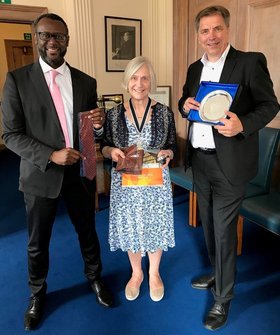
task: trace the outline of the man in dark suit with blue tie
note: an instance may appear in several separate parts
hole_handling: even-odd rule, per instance
[[[97,107],[96,80],[84,73],[68,65],[64,59],[69,42],[68,27],[62,18],[54,14],[43,14],[34,23],[35,41],[40,57],[38,61],[32,64],[8,73],[3,92],[3,139],[6,146],[21,157],[20,170],[19,189],[23,192],[27,215],[29,240],[28,245],[28,258],[29,284],[31,291],[30,302],[24,318],[24,326],[27,331],[37,327],[41,319],[47,288],[46,280],[49,267],[49,243],[59,201],[62,197],[79,240],[80,247],[85,266],[85,275],[100,304],[107,307],[112,306],[112,298],[101,279],[101,272],[102,268],[99,243],[95,228],[95,179],[91,180],[80,176],[80,160],[84,158],[79,151],[78,112],[91,111],[90,118],[95,132],[98,136],[103,130],[104,112]],[[55,80],[61,93],[66,122],[66,126],[61,123],[50,92],[51,78],[50,73],[55,69],[57,73]],[[65,138],[64,125],[69,138]]]
[[[214,303],[207,315],[204,325],[207,329],[215,330],[221,327],[226,323],[231,300],[233,295],[236,267],[237,223],[239,209],[244,196],[246,183],[256,175],[258,164],[258,131],[271,121],[278,112],[279,108],[267,67],[267,63],[264,55],[256,52],[242,52],[235,49],[229,44],[229,28],[230,14],[228,10],[221,6],[212,6],[202,10],[197,14],[195,22],[199,43],[204,51],[203,57],[189,66],[182,96],[179,102],[179,109],[183,117],[187,117],[190,109],[199,110],[201,105],[195,98],[200,82],[207,81],[239,85],[239,91],[231,106],[230,111],[225,111],[226,117],[218,120],[224,125],[213,125],[196,122],[190,122],[189,126],[186,156],[186,166],[192,166],[195,188],[198,198],[198,204],[205,237],[206,244],[213,272],[192,280],[192,288],[207,289],[211,287],[214,297]]]

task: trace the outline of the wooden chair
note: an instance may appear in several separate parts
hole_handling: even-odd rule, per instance
[[[265,195],[269,194],[273,169],[280,137],[280,129],[271,128],[265,127],[259,131],[259,152],[258,173],[256,177],[250,181],[246,189],[245,199],[242,204],[241,214],[243,210],[243,205],[247,199],[261,195]],[[238,225],[237,229],[238,239],[237,254],[240,255],[242,251],[242,244],[243,226],[244,218],[240,215],[238,219]]]
[[[265,127],[259,131],[259,148],[260,156],[259,154],[258,172],[257,176],[251,180],[247,187],[245,199],[259,195],[269,194],[270,190],[270,186],[273,168],[280,137],[280,130],[278,129]],[[170,168],[170,176],[172,183],[188,190],[190,198],[189,203],[189,224],[194,227],[198,227],[198,213],[196,193],[194,191],[192,172],[191,168],[185,172],[184,167],[180,167]],[[240,215],[238,219],[237,230],[238,241],[237,250],[237,254],[240,255],[242,248],[243,223],[244,219]]]
[[[240,212],[240,214],[244,220],[244,218],[259,225],[264,228],[271,232],[280,236],[280,192],[274,192],[268,194],[251,197],[244,200]]]
[[[198,217],[197,200],[197,196],[195,192],[194,191],[193,179],[192,170],[193,169],[189,168],[185,171],[185,167],[182,166],[178,167],[170,168],[170,175],[171,181],[172,183],[181,187],[188,190],[189,192],[189,225],[195,227],[199,226],[198,225]]]

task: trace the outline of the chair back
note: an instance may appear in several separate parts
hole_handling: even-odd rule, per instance
[[[190,191],[193,191],[194,189],[193,180],[192,169],[190,166],[185,172],[185,170],[184,166],[180,166],[178,167],[170,168],[170,178],[172,183]]]
[[[250,181],[250,184],[256,185],[263,189],[263,193],[268,193],[270,189],[272,174],[273,169],[280,137],[280,129],[265,127],[259,131],[259,153],[258,172],[256,176]]]
[[[244,200],[241,207],[240,212],[241,215],[248,220],[254,222],[259,225],[268,230],[280,236],[280,192],[275,192],[267,194],[249,198]]]

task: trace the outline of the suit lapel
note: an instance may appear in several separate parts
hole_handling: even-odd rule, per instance
[[[45,103],[46,100],[51,106],[52,102],[52,100],[49,91],[43,72],[39,63],[40,62],[35,62],[37,63],[34,63],[30,71],[31,71],[31,75],[30,77],[34,87],[37,93],[42,99]]]
[[[193,65],[195,66],[194,71],[193,73],[195,74],[193,78],[191,78],[191,79],[193,83],[193,92],[190,93],[192,94],[190,95],[195,96],[199,88],[201,76],[202,71],[203,67],[203,65],[201,61],[199,60]]]
[[[236,59],[237,51],[231,46],[228,54],[221,74],[220,81],[222,83],[226,83],[230,82],[230,79],[231,75],[235,68],[237,62]],[[193,73],[196,74],[191,78],[195,92],[197,91],[200,83],[201,73],[203,68],[203,64],[200,60],[193,64],[194,68],[194,69]]]
[[[35,94],[44,105],[49,114],[49,117],[52,117],[56,125],[59,127],[60,131],[62,131],[57,113],[52,99],[49,90],[44,74],[39,63],[40,62],[35,62],[30,71],[31,75],[30,76],[32,83],[33,81],[34,92]]]
[[[54,118],[57,122],[59,126],[60,125],[56,110],[49,90],[44,74],[39,63],[39,61],[32,66],[30,73],[31,71],[31,76],[30,76],[37,97],[46,104],[48,105],[48,109],[50,112],[50,116]]]
[[[70,70],[71,74],[72,85],[73,93],[73,135],[74,145],[78,140],[78,136],[77,138],[78,132],[78,114],[81,110],[80,100],[82,95],[82,88],[80,83],[75,71],[67,64]]]
[[[225,62],[221,75],[220,80],[221,83],[229,83],[231,75],[233,72],[237,62],[236,61],[236,49],[235,49],[232,47],[230,47],[230,49],[226,59]]]

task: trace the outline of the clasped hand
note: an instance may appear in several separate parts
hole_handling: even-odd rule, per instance
[[[163,168],[167,167],[169,163],[173,157],[173,152],[170,150],[160,150],[160,152],[158,154],[157,158],[162,157],[162,155],[165,159],[165,161],[163,165],[162,163],[162,168]]]
[[[164,156],[166,160],[162,167],[163,168],[167,167],[172,158],[173,154],[174,153],[170,150],[160,150],[157,156],[158,157]],[[112,148],[110,153],[111,157],[114,162],[118,162],[119,158],[120,157],[125,158],[125,154],[124,153],[121,149],[117,148]]]
[[[225,111],[225,114],[229,117],[227,118],[221,118],[219,121],[223,123],[223,125],[217,125],[213,127],[218,131],[218,132],[224,136],[228,137],[232,137],[243,131],[243,127],[241,122],[237,115],[234,113],[229,111]]]
[[[87,118],[90,118],[93,124],[93,126],[95,129],[99,129],[103,127],[105,120],[105,113],[103,108],[96,108],[92,110],[91,109],[89,117]]]
[[[83,155],[78,151],[72,148],[63,148],[63,149],[55,151],[52,153],[49,159],[52,162],[58,165],[71,165],[75,164],[78,160],[83,159],[84,159]]]
[[[52,162],[59,165],[71,165],[75,164],[78,160],[86,158],[78,151],[72,148],[62,148],[64,149],[54,151],[51,155],[49,159]],[[96,109],[91,110],[89,115],[88,118],[90,118],[92,122],[95,129],[99,129],[104,126],[105,118],[105,114],[104,110],[99,108],[94,108]]]

